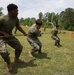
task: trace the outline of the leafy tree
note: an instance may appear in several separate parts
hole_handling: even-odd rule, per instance
[[[41,12],[38,14],[39,18],[39,19],[43,19],[43,13]]]
[[[30,21],[30,25],[29,26],[33,25],[34,24],[36,19],[35,18],[31,18]]]
[[[26,24],[24,22],[24,18],[22,16],[20,19],[20,24],[22,25]]]
[[[67,10],[66,8],[64,12],[63,10],[60,14],[60,18],[61,24],[62,29],[69,30],[74,30],[74,9],[72,8],[67,8]]]

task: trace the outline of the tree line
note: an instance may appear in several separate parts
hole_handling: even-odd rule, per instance
[[[52,25],[49,23],[51,22],[55,25],[60,25],[61,29],[72,31],[74,31],[74,9],[72,8],[67,8],[63,11],[61,11],[61,12],[56,14],[55,12],[49,13],[51,12],[47,12],[43,14],[44,13],[40,12],[38,14],[38,19],[41,19],[43,23],[43,27],[50,28],[52,28]],[[35,21],[37,19],[35,17],[29,18],[31,17],[26,18],[22,17],[18,20],[20,20],[20,24],[23,25],[31,26]],[[2,13],[3,8],[1,6],[0,9],[0,16],[3,15],[3,11]]]

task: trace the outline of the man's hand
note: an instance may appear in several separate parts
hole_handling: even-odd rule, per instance
[[[24,34],[24,36],[27,36],[26,32],[25,32],[19,25],[18,30]]]
[[[4,35],[1,37],[5,38],[9,38],[11,36],[9,34],[2,31],[0,31],[0,34]]]
[[[25,36],[27,36],[26,32],[24,35]]]
[[[42,36],[43,32],[40,31],[40,36]]]
[[[5,33],[4,32],[4,37],[7,38],[11,37],[10,36],[9,34]]]

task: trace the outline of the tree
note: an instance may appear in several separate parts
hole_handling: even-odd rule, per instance
[[[39,19],[43,19],[43,13],[41,12],[38,14],[39,18]]]
[[[62,29],[70,30],[74,30],[74,9],[72,8],[67,8],[67,10],[66,8],[64,12],[63,10],[60,14],[60,18],[61,24]]]

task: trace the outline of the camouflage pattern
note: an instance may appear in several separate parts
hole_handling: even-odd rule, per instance
[[[4,40],[2,39],[0,39],[0,53],[4,53],[5,52],[6,53],[7,52],[6,48],[6,44]]]
[[[32,26],[28,31],[27,34],[27,39],[31,46],[33,47],[32,52],[40,51],[42,46],[42,44],[38,38],[40,35],[41,37],[41,31],[40,33],[39,29],[37,29],[35,24],[33,25]]]
[[[57,44],[60,45],[60,39],[57,35],[58,33],[58,29],[54,28],[54,30],[53,28],[51,32],[52,34],[51,38],[55,40],[55,44],[53,45],[57,46]]]
[[[8,45],[15,49],[15,57],[18,58],[19,57],[23,47],[17,38],[16,39],[13,35],[8,38],[3,40],[8,44]]]
[[[18,59],[22,51],[22,47],[23,48],[19,41],[18,40],[18,39],[13,36],[12,33],[13,28],[16,26],[18,27],[19,26],[19,22],[18,18],[11,18],[7,15],[3,15],[5,16],[0,16],[0,31],[2,31],[7,33],[12,37],[6,38],[4,38],[0,39],[0,49],[1,47],[0,53],[2,57],[5,61],[5,62],[10,63],[10,59],[9,54],[6,49],[6,44],[10,45],[11,47],[15,49],[15,58],[17,58]],[[0,34],[0,36],[4,36],[2,35]]]
[[[0,54],[1,56],[7,64],[10,64],[10,59],[9,54],[7,50],[5,41],[2,39],[0,39]]]
[[[51,32],[52,34],[52,36],[57,36],[58,32],[58,29],[54,28],[53,28]]]

